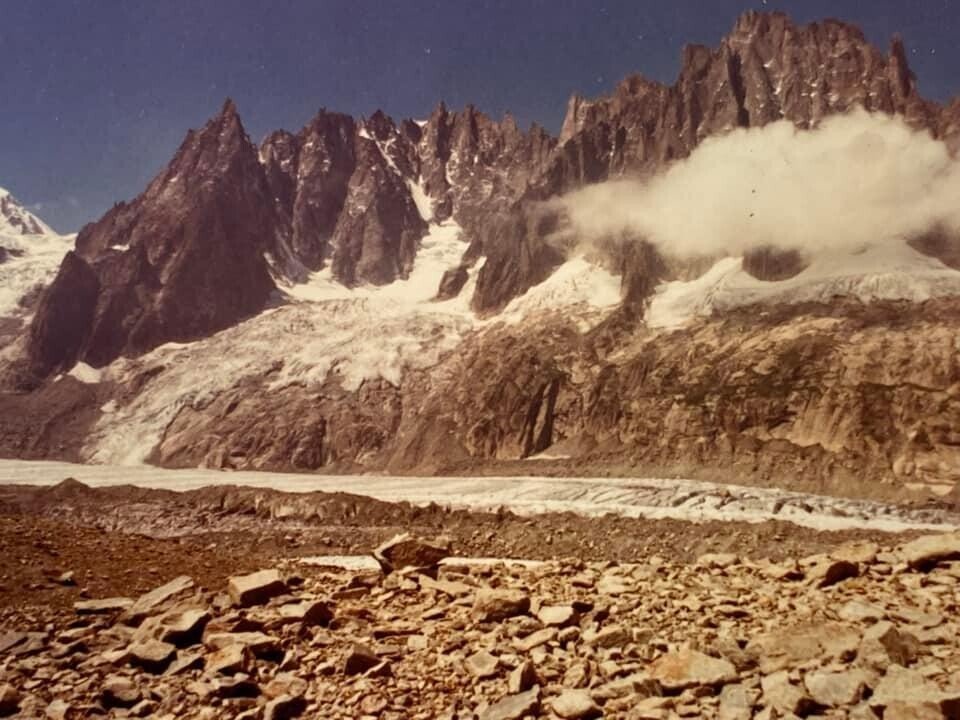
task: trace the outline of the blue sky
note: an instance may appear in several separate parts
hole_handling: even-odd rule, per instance
[[[727,0],[637,0],[617,3],[598,0],[407,0],[403,2],[263,0],[42,0],[0,0],[0,84],[5,100],[0,113],[0,183],[61,231],[72,231],[103,213],[114,202],[134,197],[171,157],[188,128],[200,126],[228,96],[235,98],[248,131],[258,142],[270,129],[302,127],[320,106],[364,116],[379,108],[396,117],[425,117],[440,99],[456,109],[470,102],[496,117],[509,109],[524,126],[535,120],[556,132],[568,98],[574,90],[589,96],[606,93],[623,77],[635,71],[668,83],[676,76],[683,43],[716,44],[744,9],[781,9],[803,22],[832,16],[859,24],[884,50],[894,32],[904,35],[923,94],[941,101],[960,92],[960,9],[953,0],[792,0],[744,3]]]

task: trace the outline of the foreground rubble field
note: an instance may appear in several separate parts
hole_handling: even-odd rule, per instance
[[[350,718],[519,720],[523,718],[781,718],[814,716],[887,720],[960,717],[960,651],[957,628],[960,535],[829,538],[819,555],[765,560],[757,550],[706,553],[698,558],[649,553],[629,561],[562,559],[531,563],[475,562],[453,557],[447,540],[421,541],[407,535],[380,548],[380,566],[347,569],[322,560],[316,567],[283,557],[281,541],[245,554],[224,535],[218,543],[195,537],[157,539],[67,526],[47,518],[21,514],[1,517],[6,543],[0,612],[0,715],[32,718],[140,717],[163,718]],[[26,544],[57,562],[70,558],[75,570],[43,566]],[[16,594],[5,592],[33,572],[49,576]]]

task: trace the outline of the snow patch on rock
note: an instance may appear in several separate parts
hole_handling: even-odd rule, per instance
[[[792,278],[780,281],[761,281],[744,271],[741,258],[723,258],[699,278],[689,281],[674,281],[658,286],[645,317],[649,326],[661,328],[676,328],[698,317],[757,303],[782,304],[809,302],[831,302],[838,296],[854,298],[864,302],[899,299],[920,302],[933,298],[960,294],[960,272],[946,266],[938,260],[918,252],[906,244],[881,243],[855,252],[844,250],[819,253],[807,268]]]
[[[138,358],[117,360],[103,371],[100,379],[126,383],[146,372],[161,368],[128,403],[117,403],[101,416],[87,443],[85,459],[100,463],[126,465],[143,463],[161,438],[164,430],[182,406],[201,407],[244,377],[260,377],[274,390],[294,385],[311,386],[336,378],[345,389],[355,391],[365,382],[379,379],[399,386],[406,372],[434,367],[469,334],[505,320],[513,324],[533,315],[561,310],[568,316],[611,308],[619,299],[619,278],[579,257],[571,260],[544,282],[510,304],[505,315],[482,321],[469,307],[482,261],[472,268],[467,282],[457,297],[443,301],[434,300],[444,272],[460,265],[466,246],[457,223],[449,221],[431,225],[408,277],[383,286],[370,285],[348,288],[334,280],[329,268],[312,274],[304,283],[280,286],[289,302],[195,343],[168,343]]]

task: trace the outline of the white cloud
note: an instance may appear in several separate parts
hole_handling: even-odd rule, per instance
[[[901,241],[940,224],[960,230],[960,165],[943,144],[927,133],[912,130],[899,118],[860,111],[827,119],[814,131],[799,131],[787,120],[758,129],[742,129],[704,141],[692,155],[649,181],[625,179],[590,186],[559,199],[578,235],[589,240],[625,234],[647,238],[668,254],[678,256],[737,254],[762,244],[813,252],[828,248],[855,248],[878,242]]]

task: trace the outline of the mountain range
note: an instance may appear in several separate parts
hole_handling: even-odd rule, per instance
[[[801,135],[854,112],[895,118],[953,154],[960,148],[960,99],[941,106],[920,96],[899,38],[882,53],[853,26],[832,19],[799,27],[783,14],[748,12],[717,47],[687,46],[673,86],[629,76],[606,98],[571,97],[560,134],[439,104],[425,120],[395,120],[380,112],[361,119],[323,109],[298,132],[277,131],[254,144],[230,99],[204,127],[189,132],[174,157],[143,192],[63,239],[1,192],[0,204],[0,298],[0,453],[8,456],[227,468],[422,473],[504,469],[513,472],[713,473],[797,485],[892,484],[948,489],[960,476],[960,243],[951,229],[934,225],[900,243],[831,254],[759,240],[741,252],[691,257],[636,231],[587,240],[570,222],[563,197],[626,178],[650,183],[720,138],[788,122]],[[685,212],[706,213],[706,198],[691,198]]]

